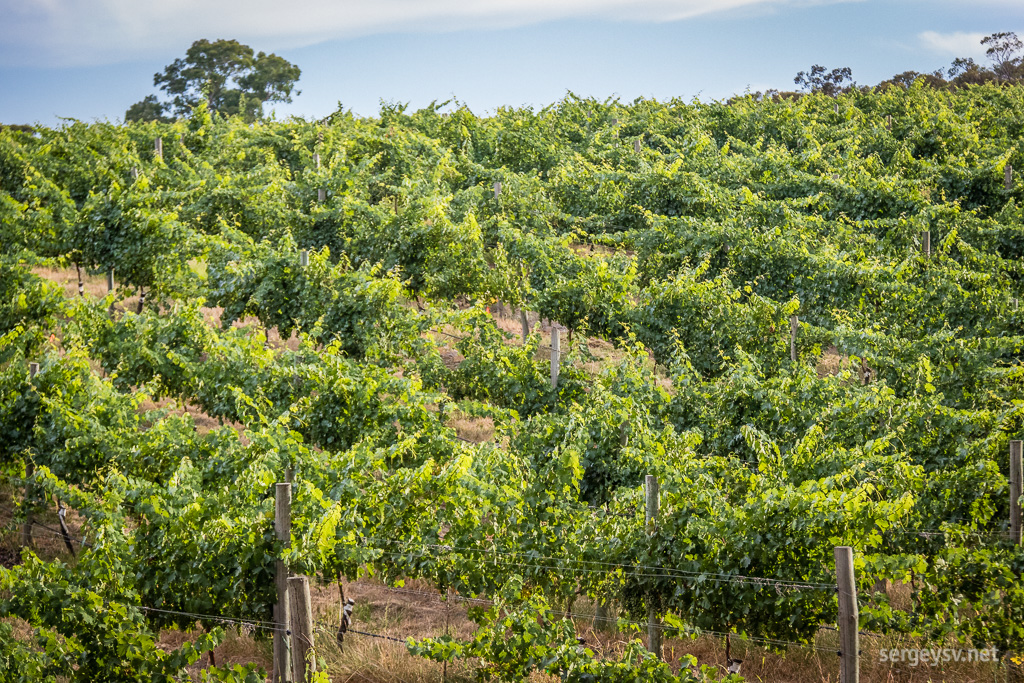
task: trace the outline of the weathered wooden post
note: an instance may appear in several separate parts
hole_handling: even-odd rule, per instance
[[[314,647],[312,609],[308,576],[293,576],[288,579],[288,586],[291,603],[291,631],[293,674],[293,680],[297,683],[306,683],[313,680],[313,675],[316,671],[316,663]]]
[[[921,248],[922,254],[926,259],[931,257],[931,248],[930,231],[926,230],[921,232]]]
[[[798,316],[794,315],[790,317],[790,354],[792,363],[797,361],[797,353],[796,344],[799,326]]]
[[[292,681],[292,671],[288,631],[291,627],[288,570],[284,562],[279,559],[276,563],[276,574],[277,602],[274,607],[273,616],[275,622],[273,644],[273,683],[283,683]],[[290,516],[291,500],[291,483],[276,483],[275,490],[275,536],[282,543],[284,549],[290,547],[291,522]]]
[[[859,683],[859,621],[852,547],[841,546],[834,549],[835,563],[836,567],[839,608],[838,624],[840,639],[840,656],[841,660],[840,683]]]
[[[318,203],[322,203],[326,201],[326,188],[320,188],[317,190],[318,196]],[[321,159],[319,153],[314,153],[313,157],[315,164],[316,169],[319,170],[321,166]]]
[[[1022,486],[1022,474],[1024,466],[1022,462],[1022,440],[1011,440],[1010,445],[1010,461],[1009,465],[1010,489],[1010,515],[1009,522],[1011,542],[1016,545],[1024,545],[1022,541],[1022,510],[1020,499],[1024,490]]]
[[[69,529],[66,523],[66,506],[62,501],[58,500],[58,519],[62,537],[65,544],[72,557],[75,557],[76,555],[70,535]]]
[[[163,159],[163,150],[162,139],[161,137],[157,137],[154,143],[154,153],[156,158]]]
[[[551,384],[552,388],[557,388],[559,374],[560,358],[560,333],[558,328],[553,325],[551,329],[551,355],[550,359],[551,365]]]
[[[648,535],[653,538],[656,531],[660,504],[658,477],[648,474],[645,478],[645,488],[646,508],[645,521]],[[650,597],[648,607],[648,650],[662,660],[662,632],[656,609],[653,603],[653,597]]]

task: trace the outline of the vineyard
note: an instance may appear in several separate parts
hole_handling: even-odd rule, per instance
[[[877,656],[870,639],[996,650],[985,677],[1020,675],[1024,640],[1024,549],[1021,545],[1019,465],[1024,409],[1024,181],[1024,87],[987,85],[938,92],[918,83],[906,89],[708,103],[566,99],[541,110],[507,108],[482,118],[452,102],[415,111],[385,103],[378,116],[246,123],[198,108],[176,123],[68,123],[56,129],[0,129],[0,522],[6,523],[0,569],[0,681],[263,681],[272,673],[258,663],[205,667],[206,653],[242,627],[261,643],[290,643],[279,611],[280,570],[338,591],[330,622],[316,621],[310,680],[329,680],[319,652],[345,622],[344,651],[379,633],[338,613],[347,585],[369,578],[395,590],[411,584],[468,604],[474,632],[400,638],[408,656],[428,660],[438,680],[678,682],[742,679],[717,662],[661,652],[665,642],[713,636],[724,647],[829,650],[824,679],[839,680],[836,547],[852,547],[862,662]],[[582,643],[585,613],[620,644],[609,650]],[[290,532],[279,538],[282,497],[290,500]],[[174,649],[159,644],[168,630],[188,634]]]

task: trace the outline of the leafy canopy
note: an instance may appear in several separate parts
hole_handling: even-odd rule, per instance
[[[235,40],[218,40],[213,42],[203,39],[194,42],[184,57],[177,59],[160,73],[154,74],[154,85],[158,86],[171,97],[170,102],[161,103],[152,95],[133,105],[126,113],[126,121],[162,119],[165,112],[171,111],[176,115],[188,115],[204,96],[210,108],[225,115],[241,114],[248,119],[260,118],[264,102],[291,102],[294,86],[302,73],[299,67],[276,55],[262,52],[255,54],[252,48]]]

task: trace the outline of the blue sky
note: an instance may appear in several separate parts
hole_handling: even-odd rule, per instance
[[[377,113],[381,100],[407,102],[414,108],[454,97],[481,115],[503,105],[540,107],[560,99],[570,90],[580,95],[627,100],[637,97],[721,99],[746,90],[791,89],[794,74],[815,64],[851,67],[858,83],[872,84],[908,69],[924,71],[945,67],[958,55],[985,61],[979,38],[995,31],[1016,31],[1024,38],[1024,0],[826,0],[307,0],[289,3],[265,0],[0,0],[0,122],[56,124],[60,117],[119,120],[128,106],[155,91],[152,75],[183,54],[194,39],[235,38],[259,50],[275,52],[302,67],[301,93],[292,104],[273,105],[276,115],[324,116],[341,105],[365,116]]]

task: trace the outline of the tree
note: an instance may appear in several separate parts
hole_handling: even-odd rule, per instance
[[[252,48],[235,40],[218,40],[213,42],[203,39],[194,42],[184,57],[177,59],[160,73],[154,74],[154,85],[158,86],[171,97],[170,102],[161,103],[152,95],[133,105],[126,113],[126,120],[152,120],[161,118],[164,112],[170,110],[177,115],[188,115],[204,96],[211,110],[227,115],[240,114],[250,119],[262,116],[264,102],[291,102],[294,85],[301,75],[299,67],[276,55],[262,52],[255,54]]]
[[[823,66],[814,65],[809,72],[800,71],[794,79],[794,83],[813,93],[822,93],[829,96],[835,97],[843,91],[843,82],[852,80],[852,71],[849,67],[837,68],[829,72]]]
[[[170,119],[164,115],[168,107],[167,105],[158,101],[156,95],[150,95],[140,101],[134,104],[125,112],[125,122],[142,121],[161,121],[168,122]]]
[[[993,63],[993,70],[1002,81],[1012,81],[1018,77],[1017,71],[1022,66],[1022,58],[1016,55],[1024,49],[1024,45],[1014,32],[997,32],[982,39],[981,44],[987,47],[986,54]]]
[[[890,87],[900,87],[904,89],[909,89],[917,80],[922,80],[927,87],[940,88],[946,85],[947,81],[943,78],[941,70],[933,73],[922,73],[911,70],[895,75],[888,80],[880,83],[877,87],[883,90]]]

